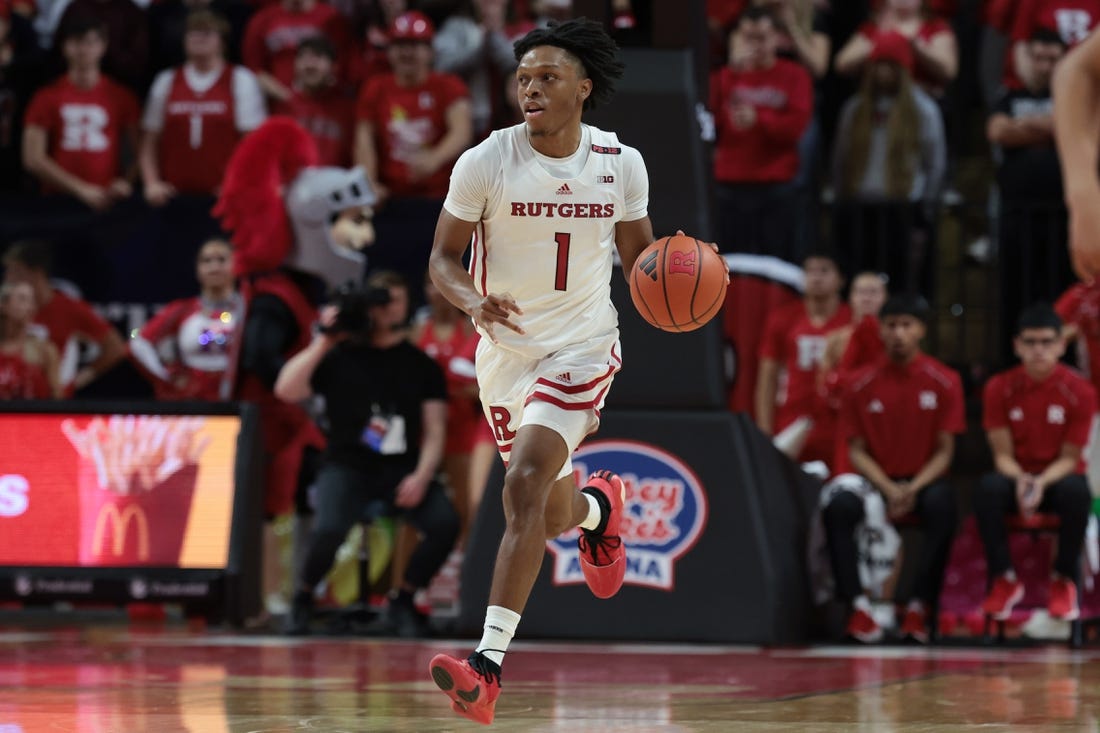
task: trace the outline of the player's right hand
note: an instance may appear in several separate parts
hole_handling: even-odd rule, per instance
[[[498,323],[520,335],[525,335],[525,330],[517,323],[511,320],[511,314],[524,315],[522,311],[510,295],[490,293],[472,310],[471,315],[476,325],[482,328],[494,343],[498,342],[494,335],[494,326]]]
[[[1092,201],[1082,201],[1071,206],[1069,228],[1071,258],[1075,272],[1084,283],[1090,284],[1100,277],[1100,205],[1100,189]]]

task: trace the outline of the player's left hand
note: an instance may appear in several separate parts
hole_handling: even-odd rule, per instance
[[[396,506],[404,508],[413,508],[420,504],[426,493],[431,477],[422,477],[415,472],[405,477],[397,487],[394,502]]]
[[[721,254],[716,243],[710,242],[704,242],[702,243],[712,249],[721,259],[726,270],[726,283],[729,284],[729,265],[725,258]],[[679,229],[675,233],[680,236],[689,236],[683,230]]]

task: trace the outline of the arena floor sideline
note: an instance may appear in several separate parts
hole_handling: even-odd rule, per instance
[[[534,732],[835,731],[877,733],[921,731],[1098,731],[1100,715],[1100,648],[1073,652],[1062,646],[1019,648],[818,647],[769,650],[747,647],[635,644],[578,644],[517,642],[508,657],[496,724],[488,730]],[[173,629],[105,628],[0,630],[0,733],[282,733],[316,731],[359,733],[470,731],[482,728],[453,716],[426,672],[429,658],[440,650],[465,653],[468,641],[398,642],[351,639],[289,639]]]

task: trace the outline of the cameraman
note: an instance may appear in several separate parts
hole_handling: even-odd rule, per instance
[[[287,361],[276,380],[275,393],[282,401],[299,402],[315,394],[323,397],[329,430],[327,449],[316,482],[314,526],[298,581],[287,634],[308,634],[314,588],[331,568],[337,551],[352,526],[362,518],[368,502],[381,499],[404,514],[421,535],[399,587],[390,597],[387,619],[393,633],[411,638],[426,633],[426,620],[414,608],[413,595],[437,573],[455,544],[460,521],[441,484],[434,478],[444,453],[447,394],[444,375],[438,365],[407,340],[408,286],[399,274],[382,270],[368,278],[366,291],[338,292],[338,305],[326,307],[321,314],[322,329],[309,346]]]

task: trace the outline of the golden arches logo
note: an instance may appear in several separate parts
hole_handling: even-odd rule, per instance
[[[128,528],[131,520],[135,521],[137,527],[138,559],[144,561],[149,560],[149,533],[147,519],[143,510],[137,505],[128,506],[120,512],[118,506],[113,504],[105,504],[100,510],[94,527],[92,547],[93,554],[98,556],[102,554],[106,530],[109,522],[112,528],[112,552],[115,557],[121,556],[124,550]]]

